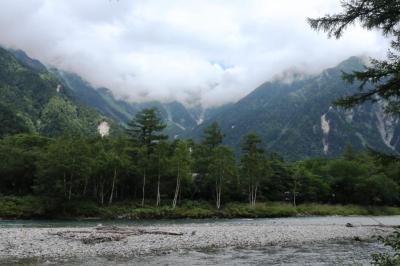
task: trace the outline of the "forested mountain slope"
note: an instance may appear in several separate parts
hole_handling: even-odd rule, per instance
[[[85,106],[74,100],[70,90],[58,78],[48,71],[39,61],[31,59],[27,60],[28,57],[21,51],[10,51],[0,48],[0,111],[1,135],[5,134],[21,132],[35,132],[49,136],[56,136],[70,133],[73,134],[96,134],[98,125],[102,121],[107,119],[92,109]]]
[[[105,88],[95,88],[78,75],[55,69],[50,70],[61,79],[73,90],[76,97],[84,103],[96,109],[103,115],[110,117],[124,125],[133,118],[137,112],[145,108],[152,108],[154,107],[158,109],[162,118],[167,125],[165,132],[172,138],[187,137],[191,137],[191,131],[205,120],[211,118],[217,113],[220,108],[215,108],[205,109],[200,106],[190,108],[177,101],[163,103],[158,101],[138,102],[130,102],[129,100],[115,97],[111,91]]]
[[[22,51],[7,51],[2,48],[0,55],[0,105],[2,117],[3,131],[15,132],[32,131],[48,135],[58,135],[68,132],[79,132],[87,134],[95,132],[98,124],[106,116],[123,125],[133,118],[136,113],[144,108],[155,107],[160,111],[161,116],[168,126],[164,131],[172,138],[201,138],[204,129],[214,121],[218,122],[226,136],[225,143],[232,146],[239,152],[242,137],[249,132],[254,132],[260,135],[266,148],[279,153],[288,159],[298,159],[315,156],[336,156],[342,152],[347,143],[351,143],[357,151],[368,146],[381,151],[396,153],[400,152],[400,127],[398,118],[389,116],[383,112],[384,103],[367,104],[348,110],[332,106],[333,100],[358,90],[358,84],[350,85],[342,80],[342,71],[350,72],[362,68],[364,64],[360,58],[352,57],[333,68],[325,70],[320,74],[306,77],[300,75],[264,83],[247,96],[236,103],[214,108],[205,109],[200,106],[188,107],[178,102],[161,103],[157,101],[140,103],[134,103],[115,97],[110,90],[103,88],[97,89],[77,75],[56,69],[47,70],[45,66],[38,61],[30,58]],[[97,110],[102,116],[85,106],[89,106]]]
[[[304,78],[298,78],[290,82],[283,80],[264,83],[254,91],[220,114],[214,119],[206,122],[194,130],[193,135],[199,137],[207,126],[215,120],[220,124],[223,131],[226,135],[225,143],[234,146],[238,151],[243,136],[249,132],[254,132],[260,135],[267,148],[280,154],[289,159],[299,159],[314,156],[336,156],[342,152],[347,143],[351,143],[355,149],[359,150],[367,146],[386,152],[400,152],[400,128],[399,119],[385,114],[383,110],[384,103],[380,102],[376,104],[365,104],[359,107],[348,110],[331,106],[334,100],[357,90],[358,84],[351,85],[342,80],[342,71],[348,72],[362,68],[364,64],[360,58],[353,57],[332,68],[325,70],[320,75]]]

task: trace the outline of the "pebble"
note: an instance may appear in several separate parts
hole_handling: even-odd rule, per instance
[[[97,233],[93,227],[73,228],[0,228],[0,259],[38,257],[49,259],[70,257],[85,256],[113,255],[123,257],[132,255],[165,254],[171,251],[205,248],[242,247],[258,247],[270,245],[279,245],[298,244],[306,242],[318,242],[331,240],[352,239],[367,239],[383,232],[388,232],[392,230],[370,226],[366,227],[361,226],[347,227],[343,225],[332,225],[328,224],[314,225],[293,225],[272,223],[268,224],[238,224],[226,222],[191,224],[145,226],[146,231],[163,231],[184,233],[182,236],[160,235],[151,234],[133,235],[119,241],[104,242],[93,244],[85,244],[78,239],[64,238],[55,234],[61,232],[91,230],[93,235]]]

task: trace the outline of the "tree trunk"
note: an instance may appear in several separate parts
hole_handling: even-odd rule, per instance
[[[221,199],[222,189],[222,185],[224,177],[225,171],[225,166],[223,163],[222,168],[222,172],[218,180],[217,193],[217,209],[220,209],[221,205]]]
[[[68,196],[68,200],[70,201],[72,196],[72,184],[73,176],[71,173],[70,178],[70,183]]]
[[[86,194],[87,186],[88,182],[88,178],[86,176],[84,186],[82,194],[84,197]]]
[[[145,192],[146,176],[146,169],[144,169],[143,174],[143,178],[142,193],[142,199],[141,206],[144,207],[145,199]]]
[[[64,197],[66,198],[67,197],[67,193],[66,180],[66,174],[64,171],[63,175],[63,179],[64,193]]]
[[[296,207],[296,194],[297,186],[297,182],[295,181],[293,192],[293,206]]]
[[[101,184],[101,192],[100,190],[101,196],[100,194],[101,198],[101,205],[105,204],[104,203],[104,181],[102,181]]]
[[[160,204],[160,183],[161,173],[160,158],[160,154],[158,157],[158,172],[157,189],[156,204],[157,208]]]
[[[221,177],[216,180],[216,208],[219,209],[220,209],[221,205],[221,201],[222,187],[222,177]]]
[[[254,191],[253,202],[253,206],[257,205],[256,204],[257,195],[258,187],[258,183],[256,183],[255,186]]]
[[[172,206],[174,210],[175,209],[177,202],[179,193],[180,185],[180,166],[178,163],[178,170],[176,183],[176,187],[174,197]]]
[[[216,195],[215,193],[216,199],[216,208],[219,209],[219,201],[218,203],[219,195],[218,180],[219,179],[216,179],[215,184],[215,189]]]
[[[109,205],[111,205],[113,200],[114,190],[115,184],[117,173],[117,171],[115,167],[114,170],[114,174],[112,182],[112,186],[109,200]]]
[[[160,174],[158,175],[157,190],[156,204],[157,208],[160,204]]]

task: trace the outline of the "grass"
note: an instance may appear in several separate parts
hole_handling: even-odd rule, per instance
[[[174,209],[169,205],[165,205],[158,207],[152,205],[148,205],[141,207],[137,202],[119,202],[109,206],[98,206],[94,201],[80,201],[60,202],[32,196],[19,197],[5,196],[0,198],[0,218],[11,219],[52,218],[83,218],[96,217],[106,219],[172,219],[191,218],[195,219],[208,218],[262,218],[283,217],[306,216],[327,216],[338,215],[342,216],[361,215],[400,215],[400,207],[370,206],[346,205],[336,205],[309,203],[300,205],[296,208],[287,203],[275,202],[258,203],[254,206],[244,203],[229,203],[219,210],[215,208],[212,203],[201,201],[184,201]]]

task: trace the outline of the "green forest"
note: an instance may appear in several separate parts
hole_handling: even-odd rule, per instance
[[[231,147],[223,145],[224,134],[216,122],[204,130],[202,141],[197,142],[190,140],[170,140],[162,133],[165,126],[156,108],[150,108],[141,110],[128,125],[125,132],[102,138],[98,136],[68,135],[53,138],[40,135],[27,133],[3,135],[0,142],[0,218],[65,217],[141,218],[266,217],[303,215],[356,214],[400,214],[400,200],[400,160],[395,156],[387,155],[371,150],[355,153],[349,143],[340,157],[332,159],[322,158],[311,158],[293,162],[285,161],[281,156],[264,148],[257,134],[249,133],[241,140],[241,153],[236,155]]]

